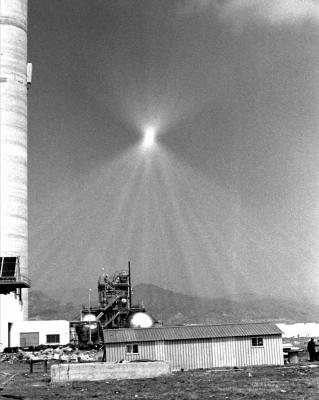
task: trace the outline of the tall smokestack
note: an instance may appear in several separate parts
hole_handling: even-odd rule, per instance
[[[28,249],[27,204],[27,81],[27,0],[0,0],[0,49],[1,53],[0,62],[0,133],[1,139],[0,146],[0,172],[1,176],[0,187],[0,257],[17,257],[20,265],[20,272],[28,276]],[[25,320],[28,313],[27,290],[23,288],[23,311]]]

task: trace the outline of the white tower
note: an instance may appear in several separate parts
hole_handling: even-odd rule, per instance
[[[27,88],[28,84],[27,47],[27,0],[0,0],[0,7],[0,135],[1,139],[0,146],[0,298],[0,342],[10,345],[10,327],[13,319],[27,318],[28,311],[27,288],[30,287],[28,279],[28,238],[27,215]]]

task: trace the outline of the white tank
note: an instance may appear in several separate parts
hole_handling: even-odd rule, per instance
[[[153,318],[146,313],[144,312],[137,312],[130,317],[129,322],[129,326],[132,328],[148,328],[153,326],[154,324]]]
[[[1,51],[0,64],[0,89],[1,93],[0,110],[0,133],[1,137],[0,148],[0,236],[0,256],[5,257],[19,257],[21,274],[28,276],[27,247],[27,0],[1,0],[0,7],[0,47]],[[23,288],[24,316],[27,319],[27,290]]]
[[[92,332],[96,330],[97,328],[96,316],[93,314],[86,314],[83,318],[82,320],[87,322],[87,324],[85,324],[85,328],[91,329]]]

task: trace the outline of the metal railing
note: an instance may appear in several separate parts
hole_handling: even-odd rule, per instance
[[[0,286],[1,284],[16,283],[23,283],[28,286],[30,287],[31,285],[31,279],[25,275],[16,273],[15,275],[11,276],[0,276]]]
[[[19,274],[17,278],[18,281],[21,282],[22,282],[28,285],[29,286],[31,286],[31,279],[25,275]]]

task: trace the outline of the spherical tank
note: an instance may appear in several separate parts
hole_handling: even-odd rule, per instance
[[[0,48],[1,52],[0,63],[0,99],[0,133],[1,137],[0,148],[0,172],[1,176],[0,197],[0,256],[5,257],[19,257],[21,274],[28,275],[27,252],[27,0],[1,0],[0,7]],[[27,317],[27,291],[23,289],[23,295],[25,318]]]
[[[154,324],[153,318],[146,313],[144,312],[138,312],[134,314],[129,318],[129,326],[132,328],[148,328],[153,326]]]

